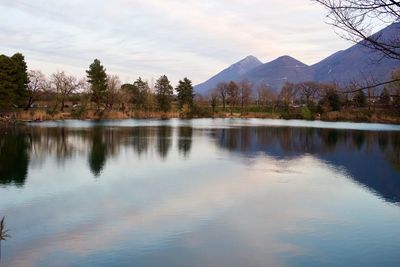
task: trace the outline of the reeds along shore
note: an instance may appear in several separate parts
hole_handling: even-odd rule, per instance
[[[311,118],[303,118],[301,112],[294,111],[290,113],[286,112],[238,112],[222,111],[214,112],[210,111],[199,114],[187,114],[177,111],[166,112],[152,111],[147,112],[143,111],[130,111],[126,112],[115,110],[109,110],[100,112],[93,110],[86,111],[79,114],[72,112],[61,112],[54,114],[50,114],[44,110],[31,110],[27,111],[22,111],[3,113],[0,119],[0,123],[9,124],[21,122],[38,121],[64,120],[69,119],[96,120],[112,120],[135,119],[165,119],[180,118],[184,119],[199,118],[243,118],[248,119],[252,118],[269,119],[300,119],[330,121],[364,122],[373,123],[377,123],[400,124],[400,117],[392,114],[375,112],[369,113],[363,110],[348,110],[329,112],[322,114],[316,114]]]

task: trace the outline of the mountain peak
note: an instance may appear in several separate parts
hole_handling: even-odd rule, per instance
[[[285,55],[278,57],[277,60],[296,60],[294,58],[288,55]]]
[[[253,56],[247,56],[247,57],[232,65],[227,69],[233,72],[234,72],[239,75],[242,75],[255,68],[262,65],[263,63],[255,57]]]
[[[333,82],[342,84],[346,84],[353,81],[357,81],[364,82],[366,75],[372,75],[376,81],[381,81],[389,79],[392,71],[400,66],[399,60],[384,58],[379,54],[363,46],[361,42],[345,50],[336,52],[323,60],[311,66],[309,66],[294,58],[288,55],[281,56],[267,63],[263,64],[255,57],[251,55],[232,65],[205,82],[195,87],[196,91],[201,94],[206,93],[213,89],[220,82],[238,81],[246,79],[252,82],[255,86],[259,84],[267,84],[272,88],[276,90],[280,89],[286,81],[293,82],[315,81],[320,82]],[[400,22],[395,22],[371,36],[380,40],[389,40],[398,39],[400,28]]]
[[[234,67],[244,68],[246,72],[247,71],[251,68],[253,68],[263,64],[259,59],[254,56],[250,55],[232,65],[230,68],[236,68]],[[242,74],[245,72],[241,73]]]
[[[252,55],[250,55],[246,57],[242,60],[239,62],[247,62],[256,61],[261,63],[261,61],[256,57]]]
[[[306,64],[288,55],[284,55],[284,56],[279,57],[269,63],[289,64],[293,64],[301,66],[305,66]]]
[[[206,93],[211,90],[215,88],[218,83],[223,82],[236,81],[240,77],[246,73],[264,64],[258,59],[254,56],[250,55],[241,60],[227,68],[222,71],[205,82],[196,86],[195,89],[198,93]]]

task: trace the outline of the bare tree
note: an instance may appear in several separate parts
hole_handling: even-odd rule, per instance
[[[224,82],[222,82],[218,84],[215,90],[219,95],[220,96],[223,107],[223,110],[225,110],[226,106],[227,96],[227,92],[228,84]]]
[[[341,37],[354,42],[358,42],[362,41],[361,44],[374,50],[380,52],[383,56],[395,59],[400,60],[400,35],[396,35],[388,37],[381,34],[377,34],[371,35],[376,25],[389,24],[400,21],[400,1],[390,0],[311,0],[324,6],[329,12],[327,16],[329,20],[328,22],[340,30],[339,33]]]
[[[299,92],[300,96],[304,102],[308,105],[312,104],[310,103],[315,103],[319,95],[320,91],[320,87],[318,83],[317,82],[309,81],[307,82],[305,82],[297,84],[296,87],[298,87]]]
[[[106,108],[111,110],[115,104],[115,103],[120,102],[121,98],[121,82],[118,76],[114,75],[110,75],[108,76],[107,77],[107,90],[105,98]]]
[[[64,111],[65,103],[65,102],[69,96],[83,86],[84,82],[84,80],[77,80],[77,78],[76,77],[65,74],[65,72],[57,72],[51,75],[51,84],[53,89],[56,93],[56,102],[54,107],[54,111],[56,110],[59,103],[61,103],[60,112]]]
[[[46,91],[50,86],[45,76],[41,71],[32,70],[28,72],[29,82],[27,89],[28,89],[28,97],[29,95],[27,106],[26,104],[25,110],[28,110]]]
[[[272,88],[267,85],[264,84],[260,84],[257,88],[257,103],[258,105],[268,107],[266,106],[270,105],[275,102],[277,98],[276,94],[273,90]]]
[[[294,103],[297,94],[297,90],[296,89],[295,84],[287,82],[286,82],[282,88],[282,89],[279,95],[279,98],[282,103],[286,109],[289,109],[289,106]]]
[[[219,94],[218,94],[217,90],[214,90],[210,92],[209,97],[210,102],[212,109],[213,113],[215,113],[217,109],[218,101]]]
[[[229,104],[231,115],[233,112],[233,108],[237,105],[239,98],[239,88],[237,84],[233,81],[231,81],[227,86],[227,101]]]
[[[398,80],[396,81],[398,82],[394,82],[388,85],[389,92],[391,99],[392,97],[394,107],[398,109],[399,115],[400,113],[400,68],[392,73],[392,79]]]
[[[247,80],[242,80],[244,81],[239,82],[238,86],[239,88],[239,95],[240,99],[241,111],[243,113],[245,107],[246,107],[250,104],[252,96],[252,90],[253,86],[251,82]]]

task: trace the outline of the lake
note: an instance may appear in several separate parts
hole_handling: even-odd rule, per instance
[[[6,226],[12,237],[1,243],[1,266],[142,266],[146,267],[199,266],[255,267],[262,266],[400,266],[400,126],[390,125],[268,120],[214,119],[176,120],[69,121],[34,123],[21,126],[0,128],[0,217],[6,216]]]

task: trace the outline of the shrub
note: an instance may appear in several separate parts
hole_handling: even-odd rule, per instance
[[[312,120],[313,118],[313,114],[311,110],[307,107],[303,107],[301,110],[301,114],[303,118],[303,119],[308,120]]]

